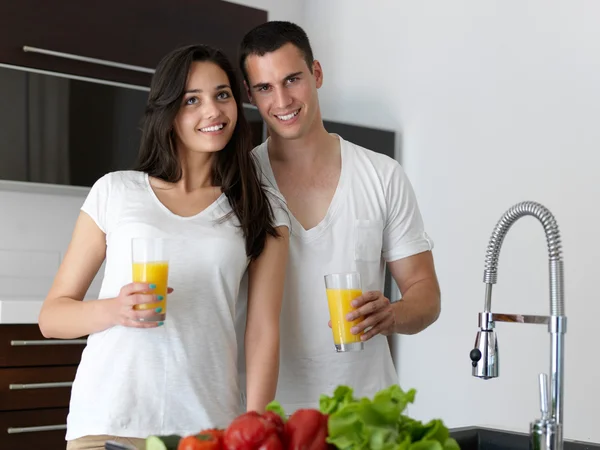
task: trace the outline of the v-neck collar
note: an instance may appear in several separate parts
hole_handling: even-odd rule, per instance
[[[327,229],[334,218],[341,203],[347,182],[348,173],[351,168],[351,160],[348,156],[349,151],[347,143],[342,137],[332,132],[340,141],[341,164],[341,169],[337,187],[325,215],[317,225],[307,230],[302,225],[296,217],[288,210],[292,226],[291,232],[303,240],[308,241],[316,239]],[[263,169],[267,178],[271,180],[276,190],[283,196],[278,186],[277,181],[272,168],[268,150],[268,145],[270,138],[263,143],[262,155],[261,156]]]
[[[204,216],[208,216],[211,212],[219,206],[219,205],[226,197],[224,193],[221,193],[219,197],[201,211],[193,215],[189,216],[182,216],[177,214],[172,211],[159,199],[154,190],[151,184],[150,178],[148,174],[144,172],[144,181],[147,190],[157,205],[166,213],[172,217],[176,218],[180,220],[191,220],[200,218]]]

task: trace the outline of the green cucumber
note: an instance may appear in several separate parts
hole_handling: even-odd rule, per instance
[[[178,445],[180,440],[181,440],[181,436],[177,435],[169,435],[161,436],[151,435],[146,440],[146,450],[177,450]]]

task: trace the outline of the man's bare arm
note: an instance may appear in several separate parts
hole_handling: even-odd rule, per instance
[[[435,270],[432,252],[427,251],[412,256],[388,263],[391,274],[396,282],[402,295],[402,300],[391,304],[394,317],[394,332],[404,334],[415,334],[423,330],[432,324],[438,319],[441,308],[441,298],[440,289]]]

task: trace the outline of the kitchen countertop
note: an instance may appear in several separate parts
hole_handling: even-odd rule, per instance
[[[0,324],[34,324],[38,323],[38,316],[42,306],[43,300],[21,298],[23,299],[4,299],[0,300]]]
[[[450,433],[456,440],[462,450],[529,450],[529,437],[527,434],[498,430],[489,428],[467,427],[462,428],[450,429]],[[600,449],[600,445],[583,442],[571,441],[566,440],[564,444],[564,450],[595,450]],[[114,443],[110,441],[105,444],[105,450],[133,450],[133,448],[126,444]]]

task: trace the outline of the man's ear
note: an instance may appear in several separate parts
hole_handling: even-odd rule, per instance
[[[322,86],[324,77],[323,75],[323,71],[319,61],[318,60],[314,60],[312,69],[313,75],[315,79],[316,88],[318,89]]]
[[[252,97],[250,89],[246,81],[244,79],[244,85],[248,99],[252,105],[256,106]]]

